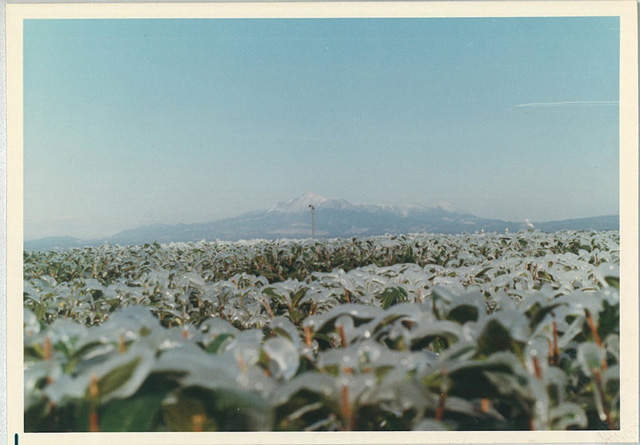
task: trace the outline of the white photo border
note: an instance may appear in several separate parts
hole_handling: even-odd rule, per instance
[[[546,1],[346,2],[178,3],[83,3],[7,4],[6,10],[7,128],[6,204],[7,288],[7,347],[6,351],[7,375],[7,444],[13,444],[16,433],[20,444],[46,445],[63,443],[120,444],[237,444],[330,443],[334,444],[499,443],[639,443],[638,312],[638,31],[637,3],[633,0],[597,1]],[[617,431],[418,432],[300,433],[24,433],[22,293],[23,211],[23,23],[24,19],[169,18],[312,18],[455,17],[549,17],[554,16],[618,16],[620,20],[620,96],[619,100],[620,150],[620,225],[621,247],[620,331],[621,353],[621,429]]]

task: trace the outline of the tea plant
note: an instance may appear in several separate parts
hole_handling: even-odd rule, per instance
[[[511,234],[411,235],[325,240],[175,243],[166,245],[116,246],[24,253],[24,281],[25,431],[261,431],[619,429],[619,236],[617,232],[562,232],[551,234],[530,231]]]

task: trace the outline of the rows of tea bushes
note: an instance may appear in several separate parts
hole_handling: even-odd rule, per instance
[[[619,232],[563,232],[552,234],[528,231],[511,234],[413,235],[327,240],[177,243],[168,245],[118,246],[24,253],[25,431],[199,431],[518,430],[619,429]]]

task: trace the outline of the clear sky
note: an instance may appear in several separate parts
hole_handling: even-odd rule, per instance
[[[24,197],[25,239],[56,235],[99,237],[151,223],[204,222],[265,208],[308,192],[358,203],[433,205],[444,201],[478,216],[518,221],[540,221],[619,213],[619,159],[619,22],[617,17],[576,18],[179,20],[26,20],[24,30]]]

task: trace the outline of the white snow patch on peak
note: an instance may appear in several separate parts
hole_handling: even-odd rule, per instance
[[[376,213],[393,213],[402,217],[406,217],[415,212],[423,212],[432,209],[436,209],[450,213],[462,215],[467,213],[446,202],[439,203],[435,206],[430,208],[422,205],[409,205],[369,204],[353,204],[343,199],[330,199],[308,192],[298,197],[287,201],[281,202],[270,208],[266,213],[275,213],[286,214],[310,212],[310,205],[317,209],[324,209],[362,211]]]
[[[331,200],[309,192],[301,196],[287,201],[281,202],[270,208],[268,213],[278,212],[276,213],[292,213],[305,212],[309,211],[309,207],[312,205],[317,208],[331,201]]]
[[[439,209],[445,211],[449,213],[464,214],[465,212],[457,208],[451,204],[446,202],[440,202],[434,206],[434,208]]]

